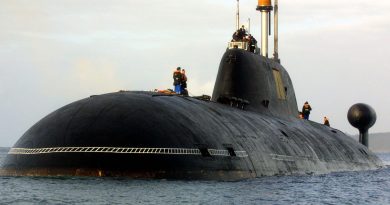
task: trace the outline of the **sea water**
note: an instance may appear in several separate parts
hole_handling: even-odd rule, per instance
[[[268,177],[232,182],[208,181],[152,180],[135,180],[119,178],[69,177],[0,177],[0,204],[390,204],[390,167],[373,171],[334,173],[325,175]],[[390,153],[382,153],[377,155],[383,160],[385,164],[390,165]],[[8,149],[0,147],[0,162],[2,162],[7,153]]]

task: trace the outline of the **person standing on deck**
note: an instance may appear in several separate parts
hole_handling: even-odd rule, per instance
[[[187,77],[185,73],[185,69],[182,69],[181,74],[181,94],[185,96],[188,96],[187,83]]]
[[[309,120],[310,111],[312,110],[312,109],[308,102],[306,101],[303,106],[302,111],[303,116],[305,120]]]
[[[330,128],[330,123],[328,118],[325,116],[324,119],[324,125],[329,126]]]
[[[173,82],[174,88],[175,93],[180,94],[181,92],[181,84],[182,78],[181,69],[180,67],[176,67],[178,68],[174,71],[173,76],[174,84]]]

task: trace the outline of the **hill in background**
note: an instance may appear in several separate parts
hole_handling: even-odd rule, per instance
[[[385,132],[387,133],[369,133],[369,149],[373,151],[374,152],[390,152],[390,132]],[[358,141],[359,140],[359,136],[357,135],[351,136]]]

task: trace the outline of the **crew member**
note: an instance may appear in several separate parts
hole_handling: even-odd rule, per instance
[[[182,93],[181,92],[181,82],[182,78],[181,69],[180,67],[176,67],[178,68],[174,71],[173,75],[174,83],[173,82],[174,87],[174,91],[178,94]]]
[[[233,34],[232,38],[232,42],[236,42],[241,40],[239,36],[239,30],[238,30]]]
[[[181,94],[185,96],[188,96],[187,83],[187,77],[185,73],[185,69],[182,69],[181,74]]]
[[[243,39],[247,36],[246,32],[245,27],[243,24],[242,27],[239,29],[238,34],[238,35],[241,40],[245,40]]]
[[[312,109],[308,102],[306,101],[303,106],[302,111],[303,116],[305,120],[309,120],[310,111],[312,110]]]
[[[330,126],[329,119],[325,116],[324,119],[324,125],[331,127]]]
[[[257,41],[250,33],[249,36],[249,44],[250,48],[249,46],[250,52],[255,52],[256,47],[257,43]]]

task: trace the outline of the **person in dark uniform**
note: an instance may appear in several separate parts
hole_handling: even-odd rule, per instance
[[[236,42],[241,40],[239,36],[239,30],[237,30],[232,36],[232,42]]]
[[[312,110],[312,109],[308,102],[306,101],[303,106],[302,111],[303,116],[305,120],[309,120],[310,111]]]
[[[255,52],[256,47],[257,43],[257,41],[250,33],[249,35],[249,46],[250,52]]]
[[[181,72],[181,94],[185,96],[188,96],[187,83],[187,77],[185,73],[185,69],[182,69]]]
[[[238,35],[240,39],[241,40],[245,40],[243,39],[247,36],[246,31],[244,25],[242,25],[242,26],[238,31]]]
[[[173,82],[174,87],[174,91],[178,94],[182,93],[181,92],[181,82],[182,78],[181,69],[180,67],[176,67],[178,68],[174,71],[173,76],[174,84]]]

